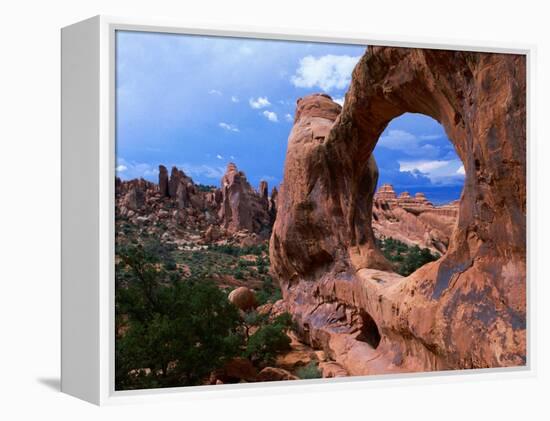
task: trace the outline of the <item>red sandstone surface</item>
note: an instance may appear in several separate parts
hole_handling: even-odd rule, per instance
[[[297,322],[301,339],[325,354],[351,375],[492,367],[520,366],[526,364],[526,208],[525,57],[517,55],[380,47],[371,46],[355,68],[343,109],[326,95],[312,95],[298,100],[295,122],[289,137],[283,184],[278,196],[278,210],[270,244],[271,264],[282,288],[285,304]],[[372,152],[380,135],[391,120],[405,112],[415,112],[431,116],[442,124],[464,164],[466,180],[454,226],[450,231],[446,253],[437,261],[427,264],[406,278],[397,275],[377,248],[373,220],[373,201],[379,173]],[[411,208],[415,213],[422,198],[417,197]],[[402,197],[396,200],[407,204],[412,198]]]
[[[374,195],[373,202],[373,212],[372,227],[376,238],[386,238],[390,237],[401,241],[409,245],[417,245],[423,248],[427,248],[434,252],[445,253],[449,244],[449,240],[455,226],[458,213],[458,201],[440,206],[435,206],[429,202],[423,193],[416,193],[413,198],[408,192],[404,192],[397,196],[391,184],[383,184]]]

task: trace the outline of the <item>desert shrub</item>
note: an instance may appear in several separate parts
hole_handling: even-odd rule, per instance
[[[173,271],[177,269],[177,266],[175,261],[174,260],[170,260],[164,263],[164,265],[165,269],[168,271]]]
[[[219,245],[213,244],[215,245],[210,245],[209,248],[211,251],[225,254],[233,256],[239,256],[241,253],[241,249],[238,247],[228,244]]]
[[[419,268],[427,263],[439,259],[440,255],[436,253],[432,254],[429,249],[416,246],[410,246],[398,240],[389,237],[389,238],[377,240],[377,245],[388,260],[394,263],[396,272],[404,276],[408,276]]]
[[[268,253],[268,244],[263,244],[240,247],[228,244],[220,245],[215,244],[208,247],[212,251],[231,255],[236,256],[250,255],[250,254],[259,256],[264,253]]]
[[[295,374],[301,379],[312,379],[321,378],[322,374],[318,367],[317,363],[313,361],[312,361],[305,366],[304,366],[297,369]]]
[[[201,192],[209,192],[215,190],[216,190],[216,186],[199,184],[195,184],[196,189]]]
[[[282,298],[281,290],[277,284],[273,280],[270,276],[264,276],[262,280],[262,287],[256,293],[257,300],[260,305],[264,304],[268,302],[275,302]]]
[[[157,247],[132,246],[117,250],[116,287],[115,301],[117,327],[125,327],[118,330],[115,345],[116,390],[191,385],[200,384],[211,371],[223,364],[225,360],[239,354],[244,338],[239,334],[240,318],[238,311],[227,299],[226,294],[215,285],[206,279],[195,278],[186,280],[173,276],[164,269],[161,250]]]
[[[254,310],[250,311],[249,311],[244,314],[243,319],[244,323],[250,326],[259,326],[264,324],[268,322],[268,314],[261,314]]]
[[[249,337],[244,355],[249,358],[255,363],[259,365],[268,365],[273,363],[279,354],[290,349],[290,343],[291,341],[286,332],[293,327],[292,317],[288,313],[284,313],[277,317],[270,323],[261,324],[259,328],[254,334]]]
[[[260,327],[248,340],[246,351],[246,356],[256,363],[267,365],[272,364],[279,353],[290,349],[290,338],[286,335],[284,326],[274,324],[270,324]]]

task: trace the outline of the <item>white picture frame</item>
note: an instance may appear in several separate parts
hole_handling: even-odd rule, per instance
[[[462,381],[475,381],[482,377],[514,378],[534,375],[536,359],[533,343],[534,285],[527,270],[527,305],[528,359],[525,367],[381,376],[355,377],[285,382],[206,386],[134,391],[114,391],[114,201],[115,155],[114,105],[115,91],[115,30],[126,30],[322,42],[428,48],[523,54],[527,57],[527,130],[528,194],[530,189],[532,155],[530,122],[532,62],[536,50],[531,45],[503,45],[482,42],[465,45],[455,40],[392,39],[366,34],[306,31],[298,29],[287,30],[226,25],[221,26],[186,24],[148,19],[135,19],[98,16],[63,28],[61,32],[62,68],[62,316],[62,368],[61,391],[98,405],[110,404],[207,398],[213,395],[226,396],[259,395],[265,393],[290,393],[354,387],[379,387],[382,382],[390,384]],[[531,220],[528,213],[527,226],[529,235]],[[532,238],[528,235],[528,251]],[[533,262],[528,253],[529,266]]]

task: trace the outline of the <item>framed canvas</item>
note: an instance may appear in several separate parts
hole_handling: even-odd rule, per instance
[[[528,276],[528,232],[529,78],[532,47],[385,39],[374,36],[175,24],[98,16],[62,29],[62,391],[97,404],[262,393],[273,387],[278,393],[345,387],[376,387],[378,380],[389,383],[441,381],[441,376],[469,381],[480,376],[522,376],[534,372],[530,333],[532,288]]]

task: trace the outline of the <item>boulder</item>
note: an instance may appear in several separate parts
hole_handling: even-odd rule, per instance
[[[229,301],[239,309],[244,311],[248,311],[256,308],[257,304],[256,296],[252,290],[246,287],[242,286],[237,288],[231,292],[228,296]]]
[[[241,381],[252,382],[257,381],[258,371],[251,362],[250,360],[240,357],[236,357],[227,361],[223,366],[223,367],[213,372],[210,377],[210,384],[218,384],[218,382],[227,383],[237,383]]]

